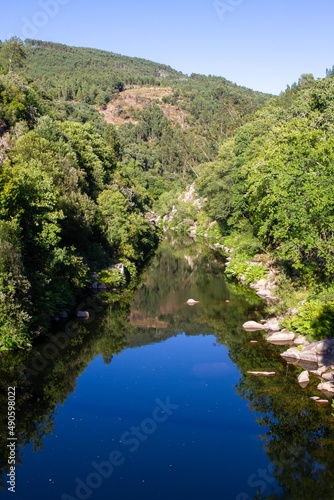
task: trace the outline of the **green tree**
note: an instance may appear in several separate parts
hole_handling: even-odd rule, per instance
[[[25,60],[27,56],[22,40],[16,37],[13,37],[1,44],[0,57],[3,62],[4,67],[10,72],[16,69],[22,68]]]

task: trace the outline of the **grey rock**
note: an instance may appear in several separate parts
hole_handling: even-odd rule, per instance
[[[298,363],[300,359],[300,351],[295,347],[293,347],[280,354],[283,358],[287,360],[289,363],[298,364]]]
[[[269,330],[276,332],[280,331],[280,326],[278,318],[269,318],[265,324],[265,327]]]
[[[247,321],[242,325],[245,331],[253,331],[264,330],[266,329],[264,325],[261,324],[254,321]]]
[[[327,396],[329,397],[333,397],[334,395],[334,383],[328,382],[323,382],[318,385],[317,388]]]
[[[247,371],[247,373],[252,375],[257,376],[271,377],[275,375],[277,373],[273,371],[272,372],[266,371]]]
[[[305,361],[313,363],[318,364],[318,359],[317,354],[311,351],[306,350],[306,347],[305,349],[300,351],[300,359],[303,361]]]
[[[300,386],[304,388],[305,387],[309,384],[310,378],[309,380],[309,375],[308,371],[304,370],[298,377],[298,382],[300,385]]]
[[[323,366],[324,367],[321,367],[315,370],[312,370],[309,372],[316,376],[320,378],[322,378],[323,374],[327,371],[327,367]]]
[[[272,299],[273,297],[272,292],[270,290],[266,289],[261,289],[256,292],[256,294],[260,297],[266,299]]]
[[[87,311],[78,311],[77,314],[77,318],[80,319],[89,319],[89,312]]]
[[[187,304],[191,306],[195,305],[196,304],[200,302],[196,300],[195,300],[191,298],[187,300]]]
[[[295,336],[295,334],[291,332],[276,332],[278,333],[274,333],[267,338],[267,341],[273,344],[282,345],[288,344],[294,340]]]
[[[322,376],[323,379],[330,382],[334,382],[334,372],[327,372],[329,373],[324,373]]]
[[[298,346],[299,345],[309,345],[309,343],[306,338],[307,337],[303,335],[299,335],[295,338],[294,343],[294,344]]]

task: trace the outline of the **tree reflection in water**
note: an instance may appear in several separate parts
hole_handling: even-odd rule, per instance
[[[77,379],[93,358],[100,354],[106,363],[110,363],[114,355],[124,349],[161,341],[184,331],[188,335],[215,334],[218,341],[228,347],[231,360],[239,367],[242,377],[236,389],[240,396],[248,400],[251,409],[257,412],[259,424],[271,430],[263,436],[265,449],[273,467],[260,477],[255,463],[253,478],[240,478],[240,488],[254,483],[254,498],[288,499],[297,500],[334,499],[334,419],[329,408],[317,406],[309,397],[316,394],[317,379],[313,379],[307,388],[301,389],[297,383],[298,369],[285,363],[278,354],[278,348],[266,342],[261,332],[247,333],[240,326],[248,319],[261,319],[264,306],[255,294],[236,283],[223,280],[223,258],[205,246],[186,238],[179,241],[173,236],[162,242],[155,256],[143,274],[137,290],[128,294],[122,301],[111,303],[90,323],[78,323],[77,333],[66,348],[34,375],[28,377],[25,368],[31,366],[31,361],[50,339],[44,339],[30,352],[4,354],[0,360],[0,451],[0,466],[4,472],[7,464],[7,387],[17,386],[16,416],[18,451],[31,443],[35,450],[41,449],[46,435],[53,432],[54,415],[58,404],[63,404],[75,388]],[[274,370],[277,376],[270,378],[258,378],[247,375],[247,370]],[[281,495],[270,495],[270,479],[274,476],[282,488]],[[189,307],[185,302],[190,298],[198,299],[200,306]],[[258,344],[251,344],[249,340],[257,340]]]

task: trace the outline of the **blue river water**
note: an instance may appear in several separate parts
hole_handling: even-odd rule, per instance
[[[254,294],[233,283],[225,282],[221,259],[207,248],[192,243],[165,241],[145,272],[141,284],[125,305],[117,302],[101,311],[90,324],[80,323],[77,335],[68,346],[27,381],[22,367],[43,351],[43,342],[31,353],[6,356],[0,360],[1,386],[17,385],[17,438],[16,493],[9,492],[5,467],[8,453],[6,432],[0,431],[0,456],[3,469],[0,499],[35,500],[227,500],[279,499],[303,500],[334,499],[333,458],[334,428],[329,408],[318,408],[310,398],[316,389],[316,379],[304,390],[296,384],[297,369],[286,365],[274,346],[265,341],[261,332],[249,333],[243,331],[241,325],[246,319],[258,319],[264,314],[263,305]],[[251,369],[275,370],[277,376],[268,379],[253,377],[246,372]],[[189,297],[200,301],[192,307],[186,304]],[[6,420],[5,405],[1,405],[0,418]]]
[[[214,500],[253,498],[257,488],[263,481],[258,476],[258,470],[268,470],[269,462],[264,451],[255,414],[247,409],[247,403],[236,394],[234,387],[241,375],[228,357],[228,349],[219,344],[213,335],[192,337],[182,333],[161,343],[127,349],[115,356],[107,366],[100,355],[96,357],[78,379],[76,389],[63,406],[57,405],[54,430],[44,441],[44,450],[36,453],[28,447],[24,452],[23,467],[18,469],[17,496],[27,499],[85,498],[112,500],[128,500],[133,498],[151,500],[209,499]],[[267,472],[270,481],[267,485],[268,490],[272,486],[273,476]]]

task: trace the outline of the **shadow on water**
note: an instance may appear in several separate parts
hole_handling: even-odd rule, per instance
[[[252,498],[293,499],[299,500],[334,499],[334,421],[329,408],[318,407],[309,397],[317,394],[315,377],[306,389],[301,389],[296,382],[297,368],[286,365],[277,352],[277,348],[264,341],[262,333],[245,333],[240,326],[248,319],[260,319],[264,313],[263,305],[255,294],[236,283],[226,282],[222,277],[224,263],[222,257],[205,246],[188,239],[178,240],[172,236],[163,241],[143,276],[137,290],[125,300],[104,306],[91,323],[77,323],[74,334],[65,347],[58,347],[46,358],[46,346],[53,345],[59,333],[42,341],[30,352],[5,354],[0,359],[1,398],[0,403],[0,466],[3,470],[2,487],[6,490],[7,446],[7,387],[17,386],[16,408],[17,464],[21,463],[25,447],[30,446],[36,451],[42,451],[45,438],[54,432],[57,406],[65,404],[70,395],[75,393],[78,378],[97,356],[102,356],[105,364],[113,363],[113,357],[126,349],[158,343],[184,332],[186,336],[215,335],[219,343],[229,348],[229,356],[242,375],[235,389],[240,397],[248,401],[250,410],[256,413],[258,423],[264,430],[262,435],[263,445],[271,464],[264,470],[254,462],[254,474],[245,476],[241,467],[239,473],[240,495],[232,497],[238,500],[248,500]],[[277,371],[274,378],[258,378],[247,375],[247,370],[268,370]],[[200,303],[192,307],[186,303],[190,297]],[[271,489],[274,484],[279,484],[280,488]],[[257,344],[249,343],[257,339]]]

